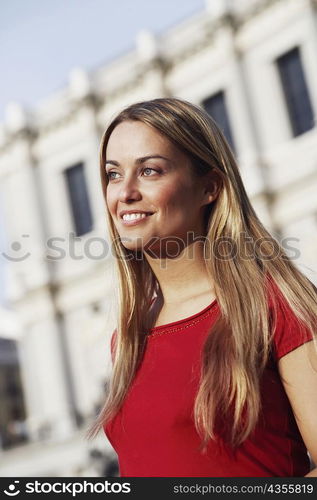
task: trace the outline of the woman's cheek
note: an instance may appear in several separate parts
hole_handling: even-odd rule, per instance
[[[115,214],[115,198],[112,194],[108,193],[110,194],[107,193],[106,200],[107,207],[111,215],[114,216]]]

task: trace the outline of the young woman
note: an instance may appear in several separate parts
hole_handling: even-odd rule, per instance
[[[317,319],[317,289],[290,261],[283,249],[262,225],[251,206],[230,148],[213,120],[200,108],[176,98],[161,98],[132,105],[122,111],[107,128],[101,144],[101,176],[111,237],[116,256],[120,293],[118,325],[112,337],[113,373],[106,402],[89,435],[93,437],[102,426],[118,455],[121,476],[231,477],[244,476],[317,476],[317,467],[310,472],[308,451],[313,462],[317,463],[317,356],[315,343]]]

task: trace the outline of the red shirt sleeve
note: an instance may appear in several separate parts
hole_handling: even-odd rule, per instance
[[[278,298],[275,305],[276,311],[276,326],[273,338],[273,347],[276,360],[278,360],[285,355],[305,343],[313,339],[313,334],[296,316],[282,295],[278,291]]]

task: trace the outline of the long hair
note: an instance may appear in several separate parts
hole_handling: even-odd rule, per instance
[[[262,225],[251,205],[233,155],[222,133],[214,121],[203,109],[188,102],[175,98],[160,98],[131,105],[119,113],[110,124],[103,135],[100,152],[100,171],[103,193],[106,200],[107,178],[105,171],[105,154],[109,137],[117,125],[125,121],[138,121],[153,127],[166,137],[190,158],[194,175],[201,177],[216,169],[223,183],[217,199],[207,206],[205,215],[206,235],[204,242],[204,256],[207,270],[213,283],[220,314],[208,333],[202,353],[202,365],[200,382],[194,405],[195,426],[202,439],[202,448],[206,449],[207,441],[216,438],[219,421],[228,422],[229,433],[222,429],[227,441],[234,448],[240,445],[254,430],[261,410],[260,379],[270,354],[275,325],[278,302],[275,298],[280,294],[297,317],[301,325],[310,329],[314,335],[317,322],[317,290],[307,277],[296,268],[279,244]],[[114,349],[113,369],[106,401],[97,418],[88,431],[88,438],[93,437],[120,409],[143,355],[148,327],[146,317],[153,294],[158,290],[158,282],[146,259],[134,259],[135,252],[127,249],[123,246],[110,214],[106,210],[110,235],[115,251],[119,282],[120,306]],[[278,294],[272,294],[273,306],[273,316],[270,312],[268,299],[273,284]],[[229,252],[230,258],[217,257],[221,243],[221,256]]]

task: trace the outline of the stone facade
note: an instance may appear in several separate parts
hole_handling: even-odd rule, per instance
[[[52,443],[67,443],[88,423],[99,403],[110,364],[109,337],[115,325],[117,303],[114,291],[113,261],[109,247],[99,175],[98,150],[102,133],[111,117],[128,103],[163,96],[175,96],[199,104],[220,91],[224,94],[238,161],[245,185],[255,208],[264,225],[278,238],[298,238],[288,245],[296,248],[300,254],[294,262],[316,285],[317,222],[317,125],[294,138],[276,63],[277,59],[295,47],[299,47],[304,75],[314,116],[317,108],[317,2],[312,0],[209,0],[204,10],[157,38],[145,31],[139,33],[134,50],[89,74],[78,67],[71,72],[68,86],[28,113],[15,103],[8,106],[5,123],[0,127],[0,186],[4,209],[8,245],[6,257],[9,278],[8,301],[18,318],[21,331],[18,341],[28,434],[32,450],[43,439]],[[76,239],[63,170],[79,163],[83,163],[93,220],[92,230]],[[51,475],[63,475],[57,456],[55,462],[42,471]],[[68,474],[78,473],[78,444],[76,440],[73,469],[69,461]],[[58,238],[59,254],[52,246],[52,238]],[[41,474],[35,459],[33,474]],[[4,450],[3,459],[14,451]],[[34,458],[41,452],[36,448]]]

